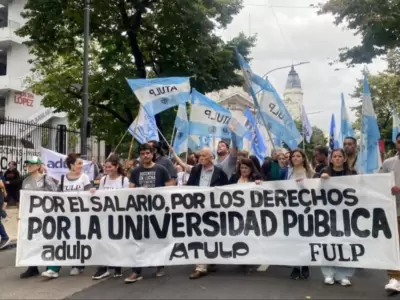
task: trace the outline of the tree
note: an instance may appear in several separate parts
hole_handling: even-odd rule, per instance
[[[90,58],[89,115],[93,122],[93,133],[111,144],[115,145],[132,122],[138,110],[139,104],[127,85],[125,78],[136,78],[178,76],[191,76],[191,86],[204,93],[242,84],[242,77],[236,72],[239,68],[233,53],[232,46],[236,46],[244,56],[248,56],[250,49],[255,44],[255,37],[247,37],[243,34],[225,43],[214,31],[218,28],[225,28],[242,7],[242,0],[230,0],[224,1],[210,0],[97,0],[91,3],[90,39]],[[18,31],[19,35],[29,38],[28,46],[35,58],[32,62],[34,71],[40,79],[31,79],[32,90],[45,96],[43,102],[45,106],[54,107],[61,111],[68,112],[72,122],[79,124],[81,112],[80,91],[70,87],[82,81],[83,0],[28,0],[23,15],[29,21]],[[167,138],[171,136],[175,114],[173,109],[157,115],[158,126]]]
[[[399,92],[400,82],[400,61],[399,63],[400,49],[389,51],[386,59],[388,66],[386,70],[375,75],[368,74],[368,81],[371,93],[371,98],[377,118],[382,140],[384,140],[386,152],[390,152],[395,149],[392,140],[392,107],[396,106],[399,112],[400,104],[400,96]],[[359,99],[359,105],[352,108],[356,114],[356,121],[353,126],[357,129],[360,129],[361,119],[361,108],[363,93],[363,80],[359,79],[355,90],[351,97]]]
[[[389,50],[394,49],[400,46],[400,1],[364,0],[360,1],[350,0],[330,0],[320,5],[320,14],[332,14],[335,18],[334,24],[338,26],[343,25],[361,35],[362,41],[360,45],[350,48],[346,48],[340,49],[341,51],[339,58],[341,62],[346,62],[350,65],[365,63],[371,63],[373,58],[386,54]]]
[[[305,151],[306,155],[310,162],[314,155],[314,151],[316,147],[321,146],[326,146],[328,142],[327,138],[325,136],[324,132],[319,128],[315,126],[312,126],[312,130],[313,132],[311,138],[310,143],[305,142]],[[303,132],[302,127],[302,122],[300,121],[295,121],[296,126],[299,132],[301,133]],[[300,149],[304,149],[303,146],[304,141],[299,144],[298,148]],[[284,145],[285,148],[288,149],[287,145]]]

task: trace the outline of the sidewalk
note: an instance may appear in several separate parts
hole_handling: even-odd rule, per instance
[[[11,207],[7,209],[8,218],[1,220],[4,225],[6,229],[7,234],[8,234],[10,239],[16,242],[17,238],[18,230],[18,219],[17,221],[19,209],[15,207]]]

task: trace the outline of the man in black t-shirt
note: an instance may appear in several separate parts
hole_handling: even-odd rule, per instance
[[[131,174],[130,181],[130,188],[141,187],[153,188],[174,185],[175,182],[171,178],[168,171],[164,166],[157,164],[153,162],[153,155],[154,155],[152,146],[149,144],[142,144],[139,148],[141,165],[133,170]],[[142,279],[141,272],[142,268],[133,268],[130,276],[125,279],[125,283],[132,283]],[[156,277],[160,277],[164,275],[164,267],[157,267]]]
[[[315,173],[318,175],[319,175],[321,171],[329,165],[328,161],[328,157],[329,151],[327,147],[321,146],[319,146],[315,148],[315,151],[314,156],[317,164],[315,169]]]

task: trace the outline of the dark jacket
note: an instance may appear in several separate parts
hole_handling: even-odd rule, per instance
[[[221,186],[223,186],[228,184],[228,179],[226,174],[221,168],[214,165],[214,170],[210,183],[210,187]],[[199,186],[200,181],[201,173],[203,166],[201,165],[197,165],[192,168],[192,169],[188,180],[186,185],[189,186]]]

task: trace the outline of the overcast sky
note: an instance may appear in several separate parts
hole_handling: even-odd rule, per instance
[[[308,0],[244,0],[244,8],[227,29],[222,32],[222,36],[226,39],[232,38],[241,32],[248,34],[257,34],[257,43],[251,54],[251,66],[254,72],[261,76],[271,69],[304,61],[310,61],[311,64],[295,67],[301,79],[304,95],[303,101],[306,111],[310,113],[309,118],[311,124],[320,127],[325,133],[329,131],[330,116],[334,112],[337,125],[340,117],[340,92],[344,93],[347,107],[355,106],[357,99],[352,99],[347,95],[353,92],[357,78],[361,78],[361,71],[364,66],[358,66],[353,69],[346,69],[334,72],[334,68],[344,68],[344,65],[329,66],[329,61],[337,57],[341,47],[357,45],[361,39],[342,27],[336,27],[333,23],[333,17],[329,15],[318,16],[315,9],[297,7],[307,7],[311,4],[316,4],[322,1]],[[289,69],[285,69],[271,73],[268,78],[282,96]],[[368,65],[369,72],[373,73],[385,69],[385,64],[380,60]],[[355,115],[349,110],[353,122]],[[318,111],[322,113],[311,114]]]

